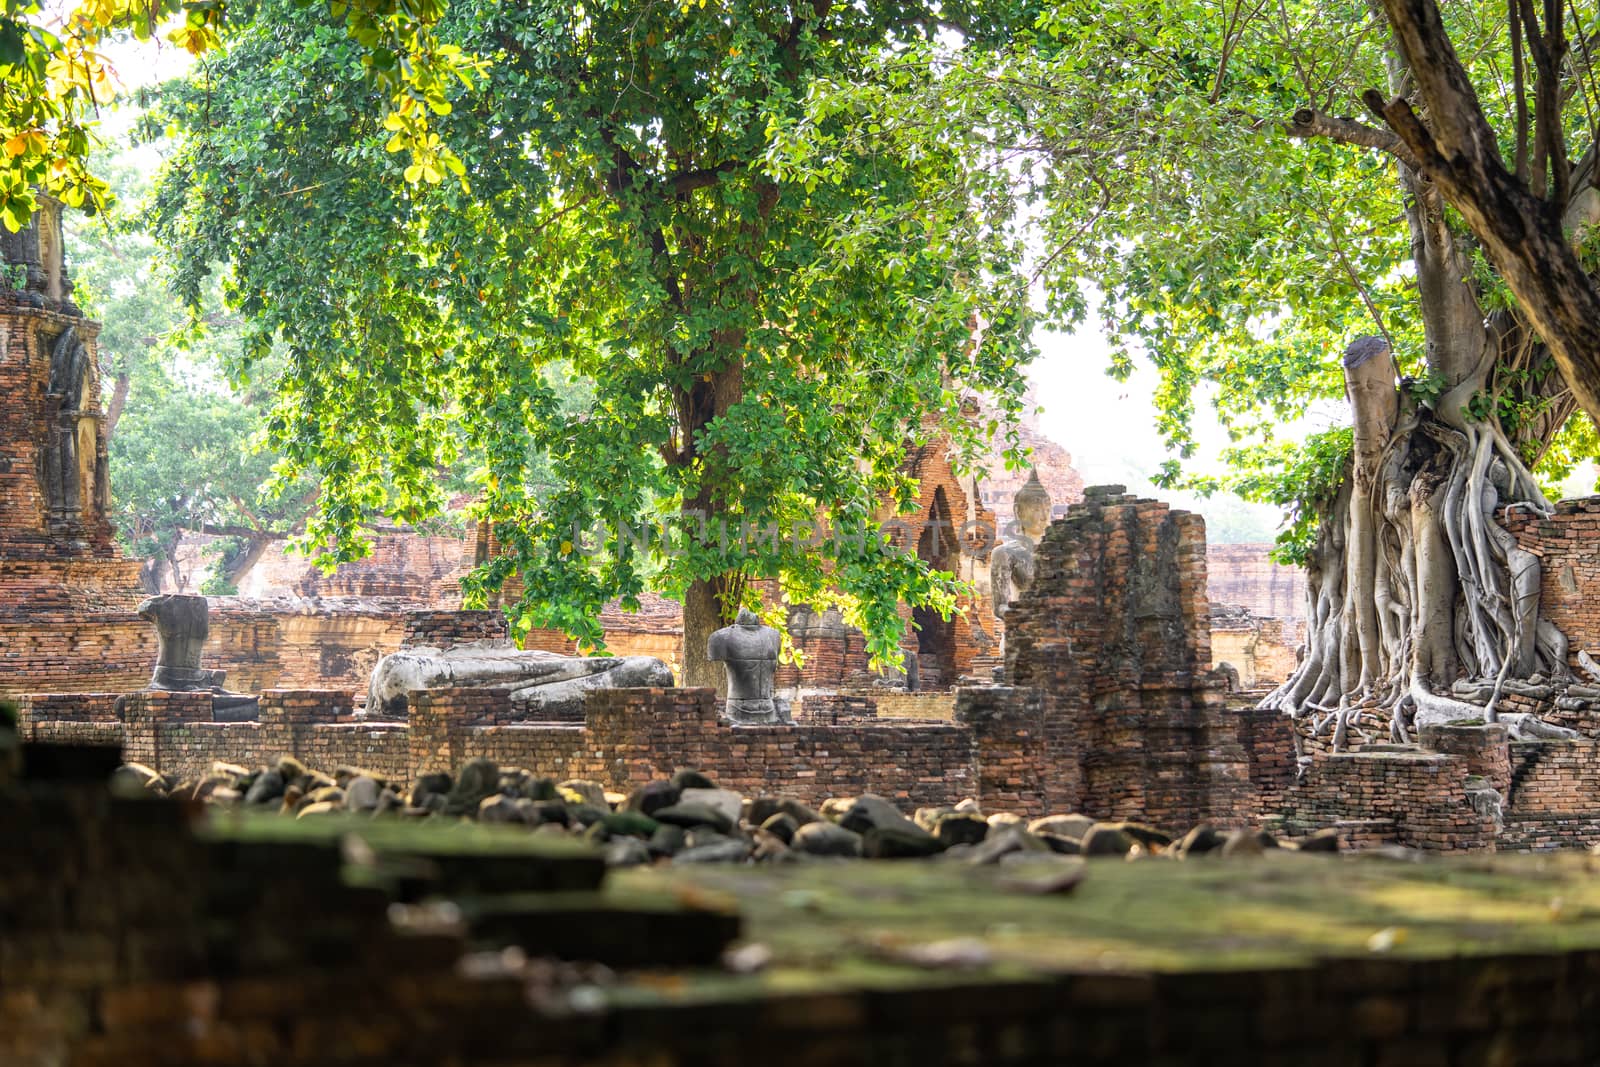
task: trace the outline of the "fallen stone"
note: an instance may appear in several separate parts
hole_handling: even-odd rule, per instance
[[[434,772],[419,775],[413,782],[408,799],[410,806],[423,807],[423,798],[431,794],[448,795],[453,786],[453,779],[448,773]]]
[[[1018,852],[1005,856],[1002,862],[1006,870],[1005,875],[996,881],[997,888],[1010,892],[1038,895],[1069,893],[1083,881],[1087,873],[1087,862],[1080,857],[1026,853]]]
[[[633,811],[619,811],[606,814],[599,825],[603,825],[609,834],[647,839],[653,835],[660,826],[657,820],[641,812]]]
[[[1019,819],[1016,825],[993,827],[984,841],[972,847],[972,851],[966,854],[966,862],[979,866],[998,863],[1004,856],[1018,852],[1030,852],[1040,854],[1049,854],[1050,850],[1048,845],[1021,827]]]
[[[957,811],[952,809],[935,820],[932,832],[941,844],[946,847],[961,844],[975,845],[983,841],[991,830],[988,821],[978,814]]]
[[[517,799],[499,793],[482,799],[475,815],[479,822],[490,824],[522,823],[522,812],[518,805]]]
[[[462,767],[457,782],[447,795],[447,812],[454,814],[464,814],[474,812],[485,797],[495,794],[498,790],[499,778],[499,768],[495,762],[484,757],[477,757],[470,760]]]
[[[1219,850],[1226,843],[1226,835],[1218,831],[1210,823],[1203,823],[1194,827],[1182,838],[1177,847],[1176,852],[1181,857],[1204,854]]]
[[[1079,855],[1083,852],[1081,839],[1059,834],[1047,832],[1039,832],[1035,836],[1045,843],[1053,853],[1064,855]]]
[[[551,824],[566,827],[575,820],[566,805],[557,800],[533,800],[532,804],[535,817],[533,821],[540,825]]]
[[[680,790],[669,781],[657,780],[645,784],[629,795],[622,806],[623,810],[652,815],[660,809],[677,803],[680,798]]]
[[[648,847],[653,855],[664,856],[671,856],[684,849],[687,843],[687,832],[683,827],[662,822],[648,840]]]
[[[557,789],[559,794],[568,804],[584,804],[606,810],[611,810],[607,802],[604,788],[600,783],[590,780],[570,779],[559,783]]]
[[[1220,850],[1220,854],[1225,857],[1259,855],[1268,849],[1275,849],[1279,848],[1277,840],[1264,831],[1236,830],[1226,834],[1226,839]]]
[[[810,855],[857,857],[862,854],[862,840],[860,835],[830,822],[823,820],[802,825],[795,833],[790,845],[793,850]]]
[[[569,818],[569,825],[586,828],[602,821],[610,812],[608,808],[601,808],[586,804],[567,804],[566,808]]]
[[[1149,825],[1132,821],[1124,821],[1113,824],[1136,842],[1151,851],[1169,846],[1173,840],[1171,835]]]
[[[266,769],[257,775],[245,795],[245,803],[249,805],[263,805],[275,802],[283,796],[286,787],[283,776],[275,769]]]
[[[821,813],[795,799],[786,797],[780,800],[779,810],[793,818],[798,825],[802,826],[812,823],[823,821]]]
[[[1082,814],[1064,814],[1048,816],[1034,820],[1027,825],[1030,833],[1050,833],[1080,841],[1095,824],[1096,820]]]
[[[669,782],[680,790],[696,788],[701,789],[717,789],[716,783],[711,779],[698,771],[690,769],[681,769],[674,773]]]
[[[627,836],[618,836],[608,842],[603,852],[604,860],[608,867],[631,867],[651,864],[653,858],[651,851],[644,842],[635,837]]]
[[[787,846],[791,842],[794,835],[799,829],[799,825],[791,815],[783,812],[776,812],[760,824],[760,829],[775,837]]]
[[[870,829],[893,829],[907,833],[917,831],[927,833],[906,817],[890,802],[883,798],[872,794],[863,794],[855,799],[840,815],[837,820],[838,824],[846,829],[863,835]]]
[[[1081,843],[1082,854],[1086,856],[1126,856],[1132,849],[1135,843],[1134,839],[1117,824],[1097,823],[1088,830]]]
[[[349,779],[345,791],[345,807],[352,812],[369,812],[377,809],[383,791],[379,783],[371,777],[363,775]]]
[[[129,795],[136,796],[146,792],[165,792],[167,788],[166,780],[157,772],[146,765],[135,763],[124,763],[117,768],[113,775],[113,787],[130,789]]]
[[[1303,839],[1299,844],[1299,850],[1303,852],[1322,853],[1335,853],[1340,851],[1342,846],[1341,834],[1335,829],[1329,828],[1317,832]]]
[[[698,826],[709,826],[721,833],[726,833],[733,829],[734,823],[724,812],[716,808],[702,804],[685,803],[681,802],[658,810],[652,816],[659,822],[680,826],[686,829]]]
[[[765,829],[758,829],[754,835],[755,847],[751,857],[757,861],[768,861],[776,859],[789,852],[788,841]],[[783,818],[781,815],[773,818]]]
[[[1025,829],[1025,820],[1013,813],[1007,812],[999,812],[988,816],[987,820],[992,827],[1015,826]]]
[[[681,790],[679,805],[703,805],[719,812],[726,818],[730,826],[735,826],[739,823],[743,806],[743,797],[733,790],[693,788],[686,788]]]
[[[943,846],[934,835],[908,821],[905,826],[873,826],[868,828],[862,836],[862,854],[870,859],[898,859],[921,858],[937,854],[943,850]]]
[[[751,846],[746,842],[729,838],[689,847],[674,856],[672,862],[676,864],[695,863],[742,863],[750,857]]]

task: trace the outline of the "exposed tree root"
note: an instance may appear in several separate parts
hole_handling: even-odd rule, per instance
[[[1350,474],[1324,518],[1308,583],[1308,651],[1295,673],[1261,703],[1299,719],[1313,714],[1309,737],[1331,735],[1334,751],[1368,740],[1387,717],[1390,741],[1409,743],[1423,724],[1470,720],[1505,722],[1519,739],[1577,735],[1527,714],[1500,714],[1498,707],[1505,692],[1540,699],[1573,699],[1566,638],[1539,613],[1540,561],[1495,520],[1503,504],[1549,515],[1551,509],[1522,460],[1496,424],[1442,416],[1415,405],[1400,406],[1387,346],[1360,351],[1357,343],[1345,361],[1356,430]],[[1435,408],[1463,412],[1460,399],[1445,395]]]

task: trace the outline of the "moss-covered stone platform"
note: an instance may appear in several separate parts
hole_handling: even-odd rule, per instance
[[[193,829],[176,803],[111,800],[102,789],[40,782],[6,796],[10,828],[0,847],[0,1063],[22,1067],[109,1064],[450,1067],[978,1064],[1584,1064],[1600,1062],[1600,862],[1582,854],[1417,861],[1376,856],[1283,854],[1180,862],[1154,857],[975,868],[948,861],[801,863],[602,872],[582,845],[496,828],[329,819],[214,821]]]

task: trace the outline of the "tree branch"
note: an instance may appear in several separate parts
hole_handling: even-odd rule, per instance
[[[1374,127],[1346,117],[1334,117],[1307,107],[1295,112],[1290,123],[1285,126],[1286,133],[1291,137],[1299,139],[1324,138],[1346,144],[1370,148],[1388,153],[1413,170],[1419,169],[1419,162],[1398,135],[1390,130]]]
[[[1405,98],[1387,100],[1373,89],[1363,97],[1416,155],[1423,170],[1476,234],[1538,334],[1545,341],[1579,403],[1591,417],[1600,416],[1600,295],[1562,233],[1559,212],[1506,170],[1476,94],[1444,30],[1435,0],[1382,0],[1433,127],[1425,128]]]

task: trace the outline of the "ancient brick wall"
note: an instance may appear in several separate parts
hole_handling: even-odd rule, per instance
[[[271,690],[262,694],[260,720],[247,723],[214,723],[209,693],[138,693],[127,696],[120,723],[109,717],[106,694],[32,696],[24,702],[24,727],[32,737],[41,729],[59,740],[121,741],[129,759],[191,781],[207,772],[215,760],[258,766],[287,753],[326,771],[347,764],[403,780],[425,770],[454,769],[476,755],[554,776],[591,778],[621,792],[684,768],[701,769],[726,787],[750,793],[781,792],[816,804],[830,796],[876,792],[910,805],[949,803],[980,794],[978,752],[1003,748],[989,743],[984,726],[841,718],[837,725],[734,726],[721,720],[711,689],[629,689],[598,691],[590,697],[584,723],[512,723],[506,693],[485,690],[445,689],[413,693],[406,722],[357,721],[348,693],[324,690]],[[1012,805],[1014,795],[996,792],[987,802]],[[1045,812],[1037,803],[1020,809],[1031,815]]]
[[[1208,671],[1211,658],[1204,524],[1199,516],[1170,510],[1164,503],[1123,494],[1120,487],[1090,487],[1084,500],[1049,528],[1041,544],[1035,583],[1008,613],[1006,680],[1040,692],[1050,763],[1043,785],[1050,809],[1184,826],[1203,821],[1247,823],[1260,814],[1260,791],[1252,782],[1240,714],[1225,707],[1221,679]]]
[[[955,721],[974,730],[979,781],[976,793],[995,810],[1044,811],[1067,811],[1076,809],[1053,806],[1058,795],[1069,792],[1077,783],[1076,765],[1055,763],[1052,758],[1051,739],[1046,709],[1038,691],[1024,687],[990,686],[964,688],[958,691]]]
[[[878,705],[874,699],[866,696],[843,694],[813,694],[805,697],[797,709],[792,712],[794,720],[798,723],[808,725],[836,725],[846,722],[863,719],[874,719],[879,716]]]
[[[0,696],[16,696],[29,693],[98,690],[127,692],[147,684],[157,655],[156,635],[149,623],[130,612],[89,615],[20,612],[0,614]]]
[[[1332,827],[1340,829],[1351,843],[1358,845],[1398,844],[1437,851],[1493,851],[1497,832],[1492,817],[1475,812],[1467,797],[1468,761],[1461,757],[1410,749],[1369,749],[1317,758],[1303,781],[1289,791],[1287,829],[1297,833]]]
[[[953,691],[931,692],[906,692],[899,690],[881,690],[870,694],[879,716],[885,718],[940,720],[948,721],[954,718],[960,689]]]
[[[1303,619],[1306,611],[1306,588],[1304,571],[1299,568],[1282,565],[1271,560],[1270,553],[1274,546],[1269,543],[1208,544],[1207,551],[1208,597],[1211,602],[1231,607],[1243,607],[1259,618]]]
[[[1542,566],[1540,607],[1545,616],[1568,636],[1573,657],[1581,649],[1600,656],[1600,548],[1600,496],[1558,502],[1553,516],[1547,519],[1520,510],[1498,516],[1503,524],[1516,536],[1520,547],[1541,557]]]
[[[1591,847],[1600,843],[1600,742],[1589,740],[1562,741],[1514,742],[1505,747],[1509,784],[1501,790],[1505,800],[1505,823],[1499,841],[1501,849],[1537,849]]]

